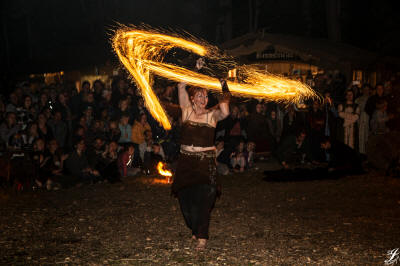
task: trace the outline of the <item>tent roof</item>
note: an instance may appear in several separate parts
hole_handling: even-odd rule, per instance
[[[299,56],[303,61],[326,67],[331,67],[349,65],[356,67],[365,68],[377,62],[379,58],[377,54],[349,45],[341,43],[336,43],[323,39],[315,39],[283,34],[275,34],[259,32],[260,33],[249,33],[240,37],[236,38],[224,43],[221,47],[226,50],[229,55],[238,57],[248,55],[257,52],[261,52],[271,45],[276,49],[283,52],[290,52]]]

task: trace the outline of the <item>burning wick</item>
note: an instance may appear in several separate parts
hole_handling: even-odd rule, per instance
[[[172,172],[168,170],[164,169],[165,165],[164,163],[160,161],[157,166],[157,171],[158,169],[159,174],[165,177],[166,177],[167,181],[167,183],[171,183],[172,179]]]

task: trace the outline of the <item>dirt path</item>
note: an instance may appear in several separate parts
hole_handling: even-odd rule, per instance
[[[128,179],[118,184],[100,184],[54,192],[39,192],[7,197],[0,200],[0,265],[48,264],[135,265],[189,265],[302,265],[306,264],[335,265],[383,265],[388,250],[400,247],[400,180],[381,177],[375,174],[346,178],[338,180],[276,183],[262,182],[263,173],[259,171],[232,175],[222,179],[224,193],[214,209],[210,230],[210,239],[207,251],[199,252],[193,251],[194,243],[190,239],[190,232],[186,228],[176,199],[170,197],[169,186],[144,184],[138,179]]]

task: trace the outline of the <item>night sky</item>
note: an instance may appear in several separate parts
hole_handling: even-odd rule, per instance
[[[40,1],[9,0],[1,2],[2,22],[2,33],[0,38],[2,67],[6,75],[51,72],[75,69],[108,62],[117,62],[111,49],[109,38],[117,23],[136,24],[145,23],[154,27],[183,29],[216,45],[249,32],[263,29],[267,32],[302,36],[310,38],[324,38],[353,45],[385,56],[396,57],[400,55],[399,49],[400,20],[397,14],[397,1],[379,1],[375,0],[363,1],[317,0],[201,0],[161,0],[143,1],[121,0],[99,0],[63,1],[46,0]]]

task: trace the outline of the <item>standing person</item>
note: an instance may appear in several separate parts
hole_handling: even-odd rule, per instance
[[[370,119],[368,114],[366,111],[366,105],[369,98],[369,94],[370,88],[368,84],[365,84],[362,89],[362,95],[355,100],[355,103],[359,105],[360,109],[360,118],[358,122],[358,127],[359,133],[358,131],[359,143],[359,150],[360,154],[365,155],[366,155],[366,150],[369,132],[369,121]]]
[[[179,101],[182,120],[181,154],[178,160],[177,168],[172,188],[172,193],[178,197],[179,202],[186,224],[192,232],[192,238],[197,240],[197,250],[201,250],[205,249],[207,240],[209,238],[208,231],[211,211],[214,205],[217,194],[216,165],[215,161],[216,153],[216,149],[214,145],[214,140],[215,128],[218,121],[226,118],[229,114],[229,98],[230,94],[225,81],[221,81],[223,88],[224,96],[221,100],[216,108],[206,109],[208,101],[208,95],[206,89],[194,87],[188,89],[189,93],[186,90],[186,84],[179,83],[178,87]]]
[[[265,152],[270,148],[270,144],[267,139],[268,133],[268,125],[266,117],[262,114],[263,110],[263,104],[257,103],[254,111],[250,115],[248,120],[247,133],[248,141],[253,141],[256,145],[256,152]]]
[[[293,106],[289,106],[287,110],[287,113],[285,114],[283,119],[282,134],[281,138],[283,138],[289,135],[295,135],[296,132],[299,127],[298,119],[297,118],[297,114]]]
[[[376,109],[376,105],[379,100],[386,100],[386,98],[384,94],[384,87],[382,83],[378,83],[380,84],[377,84],[375,90],[376,90],[376,94],[370,96],[367,101],[365,106],[365,110],[369,116],[370,120],[371,119],[373,114]]]
[[[324,96],[324,101],[323,110],[325,118],[324,131],[324,135],[325,137],[329,137],[336,138],[337,134],[336,132],[337,122],[338,113],[334,103],[331,97],[331,93],[329,91],[325,91]]]
[[[371,132],[374,136],[375,135],[385,134],[389,132],[389,129],[386,124],[393,116],[392,115],[388,115],[387,110],[387,102],[383,99],[379,99],[377,103],[376,104],[377,107],[372,116],[370,123],[371,128]]]
[[[352,90],[347,90],[345,95],[346,99],[344,104],[339,104],[338,111],[339,117],[343,119],[343,132],[340,137],[342,138],[344,143],[354,149],[357,145],[358,137],[356,123],[359,118],[360,114],[360,109],[354,101],[354,95]]]
[[[282,129],[280,121],[278,120],[277,113],[275,110],[271,110],[269,113],[267,120],[268,130],[268,138],[270,145],[270,150],[274,153],[280,141],[282,132]]]

